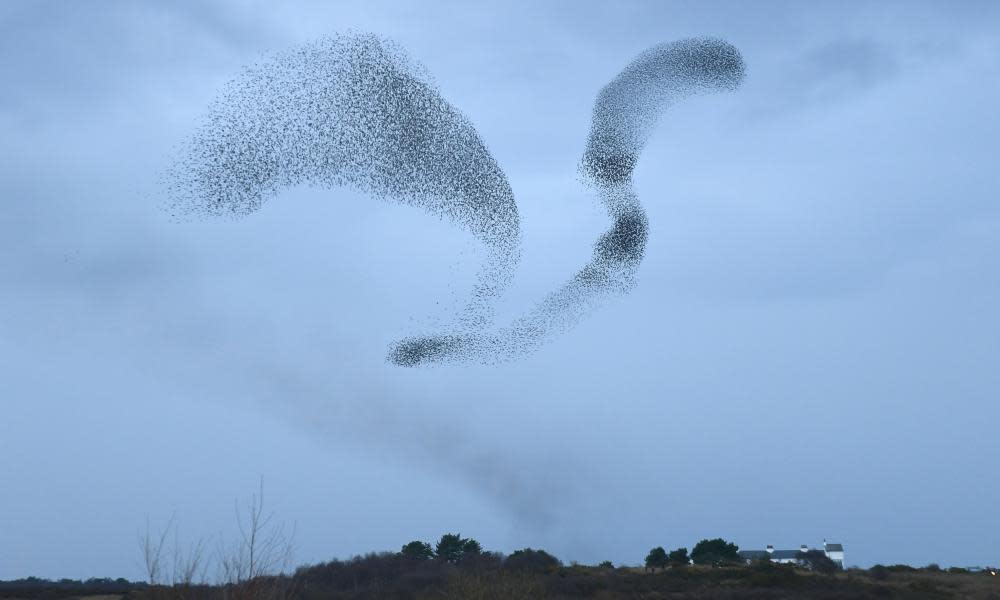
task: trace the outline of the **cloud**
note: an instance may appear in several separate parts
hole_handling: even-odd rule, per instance
[[[853,100],[878,87],[887,84],[899,75],[902,66],[898,52],[890,43],[869,39],[845,38],[819,44],[793,45],[782,52],[780,65],[772,62],[766,67],[753,72],[750,77],[759,79],[751,87],[758,92],[750,97],[741,111],[751,119],[784,120],[807,111],[822,111]]]
[[[889,80],[898,74],[900,66],[896,53],[886,45],[871,39],[846,39],[831,42],[813,49],[802,58],[798,75],[791,75],[804,90],[806,95],[815,99],[835,97],[839,93],[848,93],[853,90],[864,90]]]
[[[325,376],[298,365],[276,362],[270,357],[262,355],[246,364],[246,376],[253,382],[250,387],[260,391],[258,399],[265,410],[277,415],[335,448],[350,446],[453,478],[508,514],[513,524],[540,532],[568,525],[560,511],[571,514],[592,490],[593,474],[574,453],[557,452],[543,444],[521,446],[490,429],[489,424],[461,413],[461,399],[453,398],[445,406],[430,410],[417,401],[419,397],[379,381],[375,374],[356,373],[350,378]]]
[[[166,6],[113,1],[96,10],[90,5],[44,2],[13,3],[0,26],[0,80],[14,83],[0,87],[0,111],[23,126],[37,127],[85,113],[91,119],[99,112],[128,110],[127,102],[162,102],[178,93],[191,93],[193,81],[221,64],[238,64],[260,50],[262,42],[272,36],[258,23],[214,3],[180,2]]]

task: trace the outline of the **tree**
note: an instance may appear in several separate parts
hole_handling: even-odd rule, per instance
[[[181,546],[179,529],[174,522],[174,515],[157,536],[152,536],[148,516],[145,532],[139,534],[138,539],[147,581],[150,585],[190,586],[199,581],[204,581],[207,568],[205,557],[205,543],[203,539],[198,540],[185,549]],[[164,565],[167,535],[173,530],[174,538],[172,552],[172,573],[166,569],[170,564]]]
[[[428,560],[434,558],[434,551],[430,544],[422,541],[415,540],[410,542],[403,546],[400,553],[403,557],[416,560]]]
[[[651,549],[645,559],[645,564],[647,569],[655,570],[657,568],[663,569],[667,566],[668,556],[663,547],[656,547]]]
[[[190,586],[196,583],[205,581],[208,566],[205,556],[206,545],[204,539],[200,538],[196,541],[190,544],[186,550],[181,547],[179,529],[175,527],[174,532],[173,561],[173,570],[172,583],[176,586]]]
[[[462,558],[466,557],[477,556],[483,553],[482,547],[477,540],[471,538],[463,540],[462,548]]]
[[[832,574],[839,570],[839,566],[822,551],[816,549],[798,553],[797,558],[801,564],[814,571],[825,574]]]
[[[599,568],[610,569],[614,569],[614,565],[613,565],[612,561],[611,561],[606,560],[601,562],[598,566]]]
[[[240,538],[235,544],[228,546],[220,539],[218,553],[218,558],[223,582],[231,584],[241,584],[268,575],[274,575],[284,571],[290,564],[293,548],[294,528],[288,532],[284,523],[274,523],[274,513],[264,511],[263,479],[261,479],[257,493],[252,494],[244,515],[240,509],[239,502],[235,502],[235,512]]]
[[[691,552],[691,560],[698,565],[707,565],[718,566],[729,563],[734,563],[739,561],[738,546],[732,543],[727,542],[719,537],[714,539],[704,539],[698,542]]]
[[[559,559],[543,550],[535,550],[530,547],[515,551],[504,560],[504,568],[512,570],[541,571],[545,571],[560,567],[562,564]]]
[[[483,550],[479,553],[471,552],[464,553],[459,566],[467,573],[478,573],[490,572],[494,573],[500,570],[503,564],[504,558],[502,554]]]
[[[258,491],[251,496],[249,504],[242,511],[239,501],[235,503],[236,524],[240,535],[236,541],[228,543],[220,534],[216,554],[212,556],[207,554],[204,540],[200,539],[186,547],[182,546],[179,530],[172,516],[164,529],[155,535],[151,531],[148,518],[145,533],[139,533],[138,539],[147,581],[152,586],[173,586],[173,597],[185,600],[198,595],[192,586],[205,581],[208,568],[214,562],[218,570],[219,581],[227,587],[227,597],[231,600],[285,600],[291,592],[288,578],[282,576],[291,559],[294,527],[289,531],[283,523],[274,522],[273,513],[265,511],[262,479]],[[172,563],[168,557],[167,537],[173,531]]]
[[[138,541],[148,584],[155,585],[161,583],[162,555],[167,537],[173,525],[173,515],[157,537],[151,533],[149,518],[146,519],[146,531],[138,535]]]
[[[678,567],[685,566],[690,563],[690,559],[687,548],[682,547],[670,552],[668,556],[668,560],[671,566]]]
[[[437,543],[435,549],[435,554],[438,559],[446,561],[455,564],[461,561],[462,557],[467,553],[471,555],[481,553],[482,549],[478,542],[473,539],[462,538],[460,534],[444,534]]]

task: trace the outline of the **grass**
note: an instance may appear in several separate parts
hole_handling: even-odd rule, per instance
[[[0,598],[17,598],[25,600],[52,600],[66,598],[97,600],[357,600],[369,599],[435,600],[614,600],[618,599],[641,600],[785,600],[844,600],[878,598],[909,600],[952,599],[971,600],[1000,600],[1000,575],[924,570],[853,569],[825,575],[787,566],[770,564],[715,568],[691,566],[650,573],[638,568],[606,568],[574,565],[535,569],[509,569],[498,560],[458,566],[436,561],[414,561],[387,552],[300,568],[293,576],[265,578],[235,586],[148,586],[137,584],[123,593],[99,594],[93,589],[75,591],[63,583],[17,590],[10,582],[0,583]]]

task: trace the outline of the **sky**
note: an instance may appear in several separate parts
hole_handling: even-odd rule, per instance
[[[746,549],[844,543],[847,564],[1000,564],[1000,277],[1000,169],[1000,29],[997,3],[850,3],[568,2],[426,3],[46,2],[0,3],[0,577],[142,577],[136,533],[173,522],[180,544],[233,538],[235,513],[263,480],[267,507],[296,531],[294,564],[315,563],[460,532],[499,552],[539,546],[568,561],[639,564],[651,546],[692,547],[699,539],[723,537]],[[406,369],[385,361],[388,344],[412,332],[449,324],[474,281],[482,252],[470,235],[426,213],[344,190],[289,189],[243,220],[172,221],[158,203],[160,176],[221,88],[245,66],[320,36],[348,30],[375,32],[400,44],[433,75],[443,95],[473,122],[512,184],[522,218],[523,250],[517,277],[497,309],[502,321],[519,315],[585,264],[608,219],[576,173],[597,91],[637,54],[653,44],[693,36],[719,36],[741,49],[747,80],[737,93],[689,99],[664,114],[637,166],[634,185],[649,215],[650,238],[635,288],[526,358],[499,366],[451,365]]]

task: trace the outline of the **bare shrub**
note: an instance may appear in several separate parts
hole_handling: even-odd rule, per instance
[[[237,600],[282,600],[291,594],[290,578],[284,575],[291,565],[293,552],[294,526],[290,530],[284,522],[275,521],[273,512],[265,511],[263,479],[262,478],[256,491],[242,511],[238,499],[233,505],[240,538],[231,544],[220,537],[217,552],[218,567],[226,598]]]
[[[165,527],[156,535],[152,534],[149,516],[146,520],[146,527],[144,532],[139,532],[137,536],[146,580],[149,585],[157,585],[161,583],[163,554],[166,540],[173,525],[174,516],[172,516]]]

